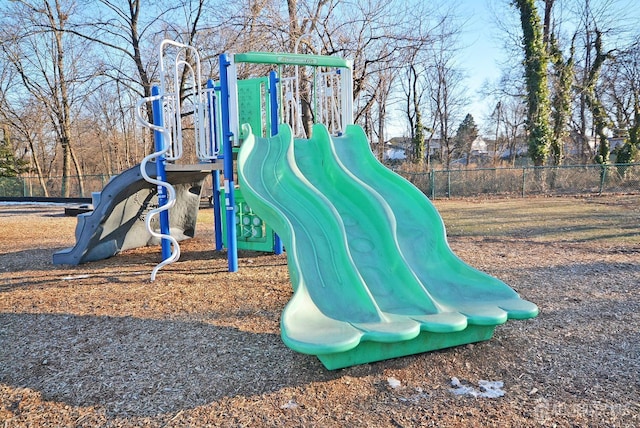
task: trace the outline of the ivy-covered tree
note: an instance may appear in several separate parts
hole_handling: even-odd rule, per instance
[[[472,114],[467,114],[459,126],[457,130],[455,138],[454,149],[459,156],[465,155],[465,162],[467,166],[469,163],[473,141],[478,137],[479,131]]]
[[[542,24],[534,0],[513,0],[513,5],[517,7],[520,13],[520,18],[523,35],[522,41],[525,57],[524,61],[528,111],[527,118],[527,126],[529,133],[529,155],[536,166],[543,166],[548,156],[551,137],[551,133],[549,121],[550,113],[549,91],[547,73],[548,57],[544,41]]]
[[[569,56],[566,61],[555,37],[552,34],[549,43],[549,48],[552,65],[552,74],[554,91],[551,100],[551,116],[553,124],[552,133],[552,138],[550,144],[551,157],[555,165],[561,165],[564,158],[564,151],[563,144],[568,133],[567,128],[568,123],[571,116],[571,91],[574,78],[574,53],[575,51],[573,42],[570,51]]]
[[[631,163],[640,160],[640,97],[637,88],[634,94],[633,120],[629,129],[627,141],[623,147],[628,152],[628,156],[623,155],[622,159],[618,158],[617,162]]]
[[[623,164],[632,163],[640,160],[640,106],[636,100],[634,108],[634,120],[633,124],[630,128],[626,139],[624,145],[621,146],[615,149],[616,159],[616,163]],[[626,176],[628,171],[627,166],[619,166],[618,169],[622,176]]]
[[[606,129],[610,125],[610,121],[605,110],[604,106],[596,92],[596,87],[604,62],[611,56],[611,52],[603,52],[602,32],[596,29],[595,32],[596,38],[594,43],[595,57],[592,67],[589,71],[588,76],[584,90],[586,103],[592,114],[595,131],[599,144],[598,153],[595,161],[601,164],[605,164],[609,162],[610,146]]]

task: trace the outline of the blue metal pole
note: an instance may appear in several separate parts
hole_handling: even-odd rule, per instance
[[[163,103],[162,99],[157,99],[152,102],[153,124],[160,127],[164,127],[163,108]],[[159,155],[156,159],[156,175],[157,179],[163,182],[167,182],[165,166],[165,155]],[[164,235],[170,235],[170,230],[169,215],[168,210],[159,212],[160,224],[160,232]],[[164,134],[160,131],[154,131],[154,139],[155,151],[160,151],[165,149],[166,142]],[[167,239],[163,238],[161,241],[162,260],[166,260],[172,255],[171,246],[171,242]],[[167,191],[164,186],[157,185],[158,205],[163,206],[168,203]],[[152,96],[156,96],[160,95],[160,89],[156,86],[152,86]]]
[[[228,268],[229,272],[236,272],[238,269],[237,240],[235,222],[235,210],[233,162],[233,149],[232,145],[233,135],[230,130],[229,91],[228,67],[232,64],[226,53],[220,56],[221,110],[222,134],[223,139],[224,171],[225,205],[226,214],[228,262]],[[236,117],[232,120],[238,120]]]
[[[278,96],[278,92],[277,87],[279,80],[275,71],[271,71],[269,74],[269,86],[270,108],[270,118],[271,136],[275,136],[279,132]]]
[[[270,131],[272,137],[278,134],[279,130],[278,97],[278,93],[277,86],[279,82],[276,71],[271,71],[269,74],[269,86],[270,108]],[[274,240],[274,244],[273,249],[274,253],[278,255],[284,253],[284,246],[279,236],[275,233]]]
[[[223,247],[223,238],[221,213],[220,190],[220,171],[215,169],[212,173],[212,199],[214,214],[214,227],[215,247],[217,251],[221,251]],[[217,134],[215,98],[212,94],[208,97],[209,117],[209,132],[210,144],[214,149],[218,149],[217,140],[218,136]],[[207,89],[214,90],[214,84],[213,80],[207,80]],[[211,162],[216,162],[216,159]]]

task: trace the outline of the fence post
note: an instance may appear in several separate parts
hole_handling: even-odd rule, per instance
[[[526,178],[526,167],[523,167],[522,178],[522,180],[521,195],[523,199],[525,196]]]
[[[450,198],[451,196],[451,170],[447,170],[447,198]]]
[[[432,200],[435,199],[435,172],[436,171],[432,170],[430,171],[429,172],[430,177],[431,193],[431,198]]]
[[[601,165],[600,178],[601,176],[600,182],[599,195],[602,195],[603,190],[605,181],[606,179],[607,167],[605,163],[602,163]]]

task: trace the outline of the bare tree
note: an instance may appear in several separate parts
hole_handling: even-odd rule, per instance
[[[527,118],[526,105],[523,101],[524,97],[523,95],[524,91],[522,80],[505,72],[497,83],[495,87],[485,96],[497,99],[497,104],[490,118],[491,122],[495,127],[494,163],[498,163],[496,158],[506,158],[511,166],[515,165],[516,157],[520,154],[525,152],[525,147],[519,146],[526,143],[526,126]]]
[[[508,155],[508,160],[510,165],[514,167],[516,158],[520,152],[519,147],[519,143],[525,143],[526,122],[527,117],[525,104],[514,98],[509,98],[502,103],[501,116],[502,130],[503,128],[502,139],[505,142],[504,147],[505,151]]]
[[[19,106],[15,103],[8,103],[4,95],[5,87],[0,95],[0,120],[4,129],[11,133],[18,152],[22,154],[22,159],[29,164],[28,171],[36,174],[40,190],[44,196],[49,196],[49,190],[46,184],[46,179],[51,173],[50,165],[52,160],[51,153],[56,151],[54,147],[47,147],[45,136],[49,134],[46,121],[41,120],[45,113],[41,104],[33,96],[28,96],[20,101]],[[43,133],[42,127],[47,128]]]
[[[576,50],[575,61],[575,71],[577,95],[577,106],[573,121],[573,129],[574,137],[577,142],[579,155],[582,162],[587,162],[595,158],[602,160],[608,158],[608,154],[601,153],[596,158],[595,145],[591,144],[592,137],[596,137],[600,140],[602,152],[608,151],[608,142],[602,143],[607,137],[605,128],[612,121],[607,112],[611,106],[602,105],[598,93],[598,88],[602,84],[601,73],[602,67],[613,58],[613,53],[624,45],[630,31],[636,31],[635,23],[627,23],[628,8],[633,6],[617,0],[605,0],[597,2],[590,0],[575,0],[571,5],[571,11],[575,27],[573,35]]]
[[[425,106],[424,100],[427,90],[424,78],[425,73],[424,66],[426,62],[423,58],[423,50],[415,48],[408,51],[406,55],[406,64],[404,72],[404,78],[401,86],[403,91],[404,99],[404,112],[408,125],[409,133],[413,147],[412,159],[416,163],[420,163],[424,160],[425,148],[424,121],[422,111]],[[428,165],[430,159],[428,150],[427,153]]]
[[[393,72],[389,69],[388,69],[380,73],[380,78],[376,93],[376,100],[378,108],[378,115],[377,119],[378,125],[377,135],[378,151],[378,156],[381,162],[384,157],[385,135],[385,128],[387,113],[387,107],[391,100],[390,96],[393,88],[394,78]]]
[[[109,0],[99,0],[95,5],[84,13],[74,14],[74,20],[67,31],[79,36],[100,47],[104,54],[100,63],[103,74],[110,80],[126,87],[141,97],[150,97],[156,57],[155,43],[158,41],[154,36],[160,32],[158,24],[160,18],[163,14],[162,9],[156,9],[149,5],[143,6],[143,0],[127,0],[123,2],[116,2]],[[153,122],[150,104],[146,110],[148,122]],[[143,20],[142,13],[146,6],[149,13],[147,19]],[[129,63],[123,62],[121,58],[127,58]]]
[[[431,21],[422,22],[423,43],[406,50],[402,60],[406,65],[402,87],[404,95],[404,114],[409,124],[410,135],[414,143],[415,159],[421,162],[426,151],[427,157],[427,168],[431,168],[431,145],[434,138],[439,138],[441,145],[441,155],[446,169],[449,167],[453,145],[454,124],[461,115],[464,102],[462,82],[463,78],[462,71],[456,67],[456,55],[460,47],[461,28],[451,8],[444,9],[430,14]]]
[[[456,55],[459,48],[460,28],[454,25],[452,16],[446,15],[437,28],[438,36],[435,43],[430,46],[429,50],[428,61],[430,65],[426,70],[425,78],[429,97],[429,112],[434,122],[432,128],[439,137],[441,142],[442,158],[445,169],[449,169],[454,145],[455,125],[463,114],[463,107],[466,102],[463,84],[464,77],[462,72],[456,65]]]
[[[19,0],[5,7],[1,26],[2,50],[5,60],[12,64],[19,75],[25,89],[46,108],[46,112],[56,139],[62,150],[62,196],[68,197],[70,193],[68,181],[74,167],[77,176],[80,195],[84,193],[83,175],[80,162],[76,155],[72,128],[73,124],[74,106],[89,89],[93,73],[86,61],[80,65],[80,54],[87,58],[88,50],[67,34],[66,29],[70,16],[75,13],[73,2],[62,0],[47,0],[39,2],[27,0]]]

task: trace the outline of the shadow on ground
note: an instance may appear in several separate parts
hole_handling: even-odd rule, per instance
[[[149,416],[199,406],[225,397],[258,395],[309,382],[339,378],[340,372],[327,372],[316,358],[295,353],[286,348],[277,335],[248,333],[236,329],[195,322],[148,320],[129,317],[107,317],[37,314],[5,314],[0,314],[0,381],[14,387],[38,390],[46,400],[61,401],[74,406],[103,406],[109,416]]]

